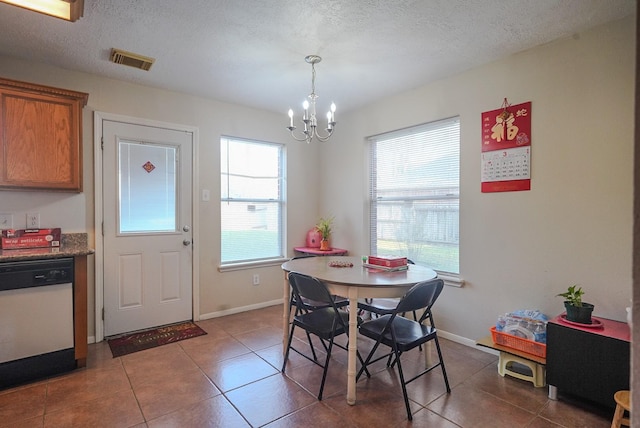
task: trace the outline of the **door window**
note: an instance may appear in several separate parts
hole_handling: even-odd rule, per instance
[[[176,167],[177,147],[154,145],[131,141],[121,140],[118,147],[118,158],[119,174],[118,178],[119,222],[119,234],[154,232],[174,232],[178,230],[177,207],[176,203],[177,183]]]

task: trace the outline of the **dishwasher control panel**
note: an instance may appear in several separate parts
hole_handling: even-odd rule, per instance
[[[59,259],[23,261],[0,263],[0,291],[24,288],[37,287],[58,284],[73,283],[74,263],[72,258],[63,258]]]

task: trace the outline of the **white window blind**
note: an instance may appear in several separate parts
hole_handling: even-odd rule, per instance
[[[416,263],[428,266],[440,272],[459,274],[459,187],[460,165],[460,141],[459,118],[455,117],[375,136],[369,138],[370,169],[370,242],[372,254],[406,256]]]
[[[244,140],[227,137],[221,137],[221,264],[226,264],[259,261],[284,257],[283,244],[284,170],[284,147],[278,144]]]

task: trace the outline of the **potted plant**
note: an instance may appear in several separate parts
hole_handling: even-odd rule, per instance
[[[330,250],[329,243],[328,239],[329,239],[332,229],[332,224],[335,217],[330,217],[324,218],[323,216],[316,225],[316,229],[320,232],[321,235],[320,250],[325,251]]]
[[[591,315],[595,305],[581,301],[584,294],[584,290],[580,287],[576,285],[568,286],[568,288],[566,292],[558,294],[557,297],[562,297],[565,299],[564,304],[566,312],[566,319],[573,322],[585,324],[592,324]]]

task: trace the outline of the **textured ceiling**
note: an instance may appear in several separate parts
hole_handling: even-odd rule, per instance
[[[450,74],[454,74],[634,13],[636,0],[319,0],[85,0],[84,17],[73,24],[0,3],[0,54],[128,81],[285,113],[290,106],[297,110],[311,88],[311,67],[303,61],[307,54],[319,54],[324,60],[316,66],[316,88],[319,111],[325,111],[330,101],[335,101],[339,112],[353,109],[380,98],[416,87]],[[148,72],[108,62],[111,48],[117,48],[156,58],[156,62]]]

